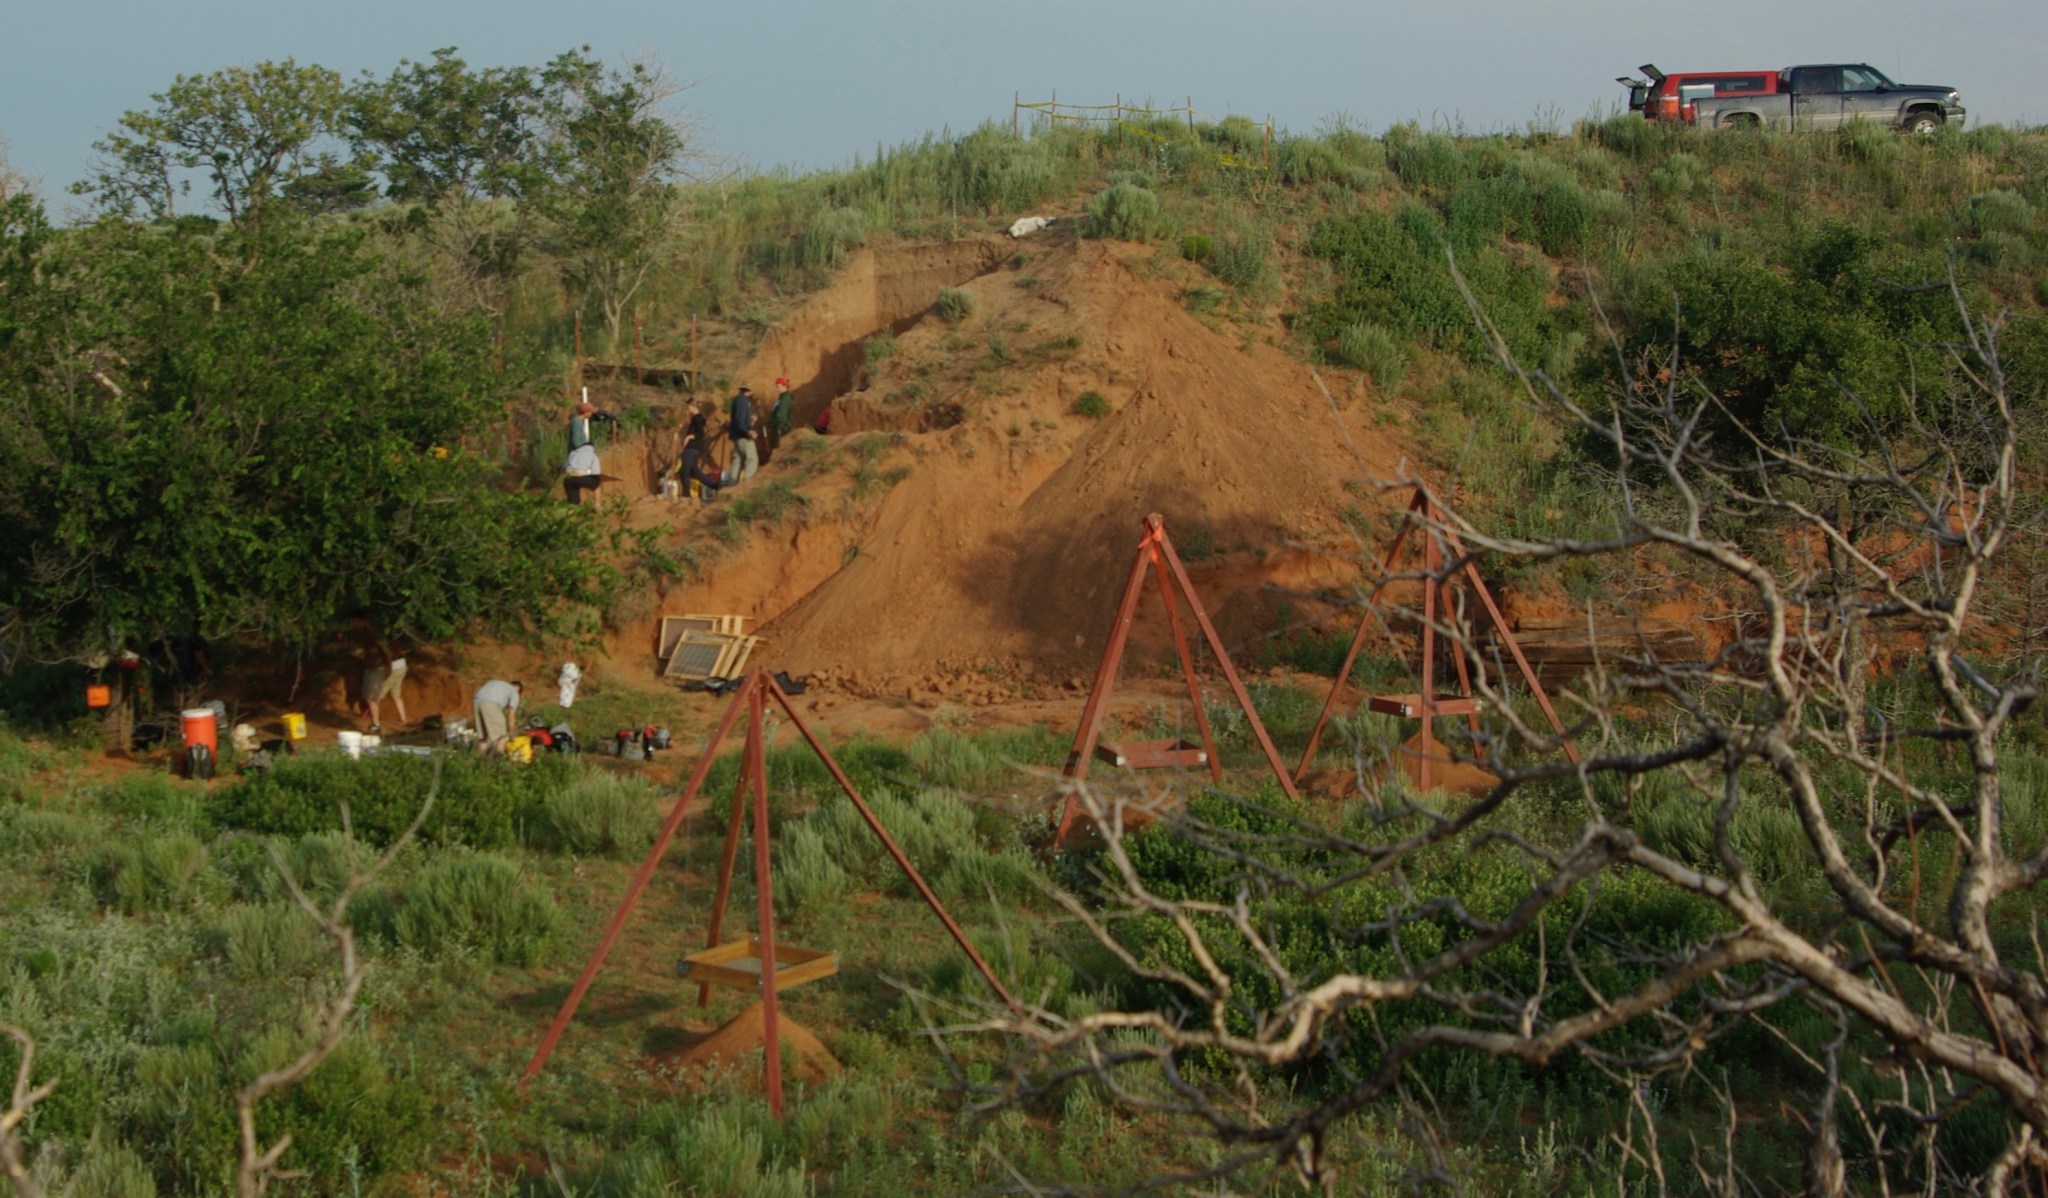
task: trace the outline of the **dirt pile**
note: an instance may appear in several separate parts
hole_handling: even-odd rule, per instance
[[[973,315],[951,323],[930,312],[892,323],[896,348],[867,391],[836,399],[833,447],[807,471],[795,446],[720,504],[786,479],[801,489],[804,514],[756,535],[701,584],[670,594],[663,609],[751,612],[762,621],[765,665],[821,676],[853,691],[934,691],[936,696],[990,702],[1037,687],[1078,685],[1100,651],[1147,512],[1161,512],[1226,640],[1264,632],[1290,594],[1348,586],[1357,576],[1357,546],[1345,528],[1344,509],[1362,500],[1346,483],[1399,474],[1405,454],[1394,438],[1373,430],[1366,405],[1335,412],[1307,369],[1263,338],[1191,316],[1147,248],[1066,237],[1044,239],[960,286],[973,297]],[[830,318],[833,337],[859,325],[840,315],[859,308],[890,269],[878,265],[804,306],[789,325]],[[1158,603],[1148,597],[1137,628],[1138,671],[1163,647]],[[770,335],[772,345],[821,344],[829,338],[792,326]]]
[[[725,1024],[699,1038],[695,1036],[676,1049],[650,1058],[653,1064],[676,1072],[710,1069],[743,1070],[760,1068],[765,1042],[765,1007],[756,1002]],[[787,1078],[818,1084],[841,1071],[841,1064],[816,1036],[780,1010],[778,1020],[778,1041],[784,1053]]]

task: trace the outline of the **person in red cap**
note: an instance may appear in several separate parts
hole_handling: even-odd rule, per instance
[[[771,452],[776,449],[791,431],[793,420],[793,396],[790,389],[790,380],[786,377],[778,377],[775,381],[777,396],[772,407],[769,422],[770,439],[769,444]]]

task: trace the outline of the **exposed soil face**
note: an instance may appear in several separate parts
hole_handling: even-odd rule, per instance
[[[1010,260],[1006,240],[872,252],[771,334],[756,363],[803,360],[814,390],[851,377],[862,337],[892,327],[898,347],[867,392],[836,398],[833,431],[885,430],[886,445],[837,434],[824,452],[787,445],[760,475],[700,514],[683,512],[684,536],[701,538],[727,501],[786,478],[804,497],[802,514],[752,535],[701,583],[669,593],[662,612],[729,611],[756,615],[767,642],[756,662],[826,679],[856,693],[899,693],[967,675],[988,681],[990,696],[1074,685],[1100,654],[1148,512],[1162,513],[1226,642],[1266,631],[1289,594],[1346,586],[1357,578],[1357,544],[1345,530],[1344,508],[1363,501],[1347,484],[1401,472],[1404,447],[1373,427],[1367,403],[1338,412],[1303,365],[1237,327],[1212,328],[1185,311],[1171,279],[1152,277],[1152,250],[1064,234],[1031,240]],[[1148,595],[1135,629],[1134,668],[1146,670],[1166,652],[1158,600]],[[974,314],[954,324],[926,312],[942,281],[973,296]],[[1099,395],[1103,416],[1076,415],[1077,399]]]
[[[772,396],[772,381],[779,376],[791,379],[796,423],[807,426],[824,405],[851,390],[863,361],[862,341],[881,332],[907,330],[934,306],[940,287],[956,286],[997,268],[1015,253],[1019,244],[1001,236],[895,246],[882,251],[858,250],[833,283],[772,329],[737,379],[754,387],[758,395]]]

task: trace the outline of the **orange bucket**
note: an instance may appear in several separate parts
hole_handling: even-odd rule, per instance
[[[103,709],[112,706],[112,698],[111,687],[103,684],[90,684],[85,689],[85,700],[89,709]]]
[[[209,707],[181,710],[181,726],[184,743],[188,747],[197,744],[203,744],[213,756],[218,757],[217,728],[214,711]]]

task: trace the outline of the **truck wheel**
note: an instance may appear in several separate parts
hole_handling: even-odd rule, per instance
[[[1761,126],[1760,120],[1755,114],[1749,113],[1733,114],[1728,119],[1728,124],[1731,128],[1748,132],[1755,132],[1760,130]]]
[[[1917,136],[1931,136],[1940,132],[1945,123],[1945,115],[1923,109],[1914,111],[1908,114],[1904,128],[1905,132]]]

